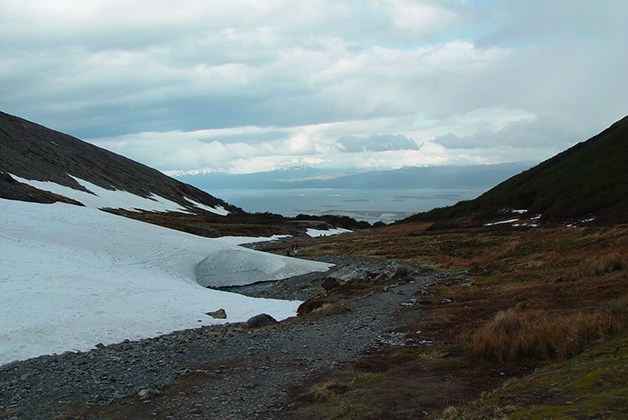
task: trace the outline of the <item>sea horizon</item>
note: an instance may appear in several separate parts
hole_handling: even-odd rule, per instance
[[[486,191],[485,189],[469,188],[443,189],[369,189],[325,188],[275,189],[262,189],[233,188],[229,189],[213,189],[205,191],[250,213],[261,213],[268,212],[282,215],[286,217],[294,217],[300,214],[317,215],[336,215],[347,216],[372,223],[380,221],[390,223],[417,213],[428,211],[434,208],[453,205],[460,201],[474,199]]]

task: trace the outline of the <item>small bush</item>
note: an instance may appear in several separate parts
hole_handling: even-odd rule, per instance
[[[628,299],[624,298],[613,302],[594,312],[586,313],[581,312],[564,314],[556,313],[552,314],[541,310],[525,311],[517,311],[513,309],[498,312],[493,320],[487,323],[473,334],[470,343],[472,353],[498,362],[510,362],[528,359],[545,360],[556,357],[571,357],[581,352],[589,343],[624,330],[628,327]]]

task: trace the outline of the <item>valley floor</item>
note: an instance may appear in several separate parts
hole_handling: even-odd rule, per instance
[[[319,277],[301,277],[239,291],[257,296],[308,299],[297,316],[264,328],[248,329],[237,323],[176,332],[159,338],[110,345],[88,352],[33,359],[0,367],[0,418],[13,419],[252,419],[463,419],[626,418],[628,411],[628,375],[625,362],[628,352],[628,226],[586,228],[526,229],[499,228],[432,232],[419,225],[404,225],[337,237],[328,237],[299,241],[304,256],[338,264],[337,273],[350,266],[341,282]],[[277,243],[257,246],[260,250],[282,254],[287,244]]]
[[[420,313],[414,310],[416,291],[438,280],[439,273],[415,274],[413,279],[386,288],[380,287],[363,296],[357,295],[304,316],[291,318],[281,323],[258,329],[245,329],[242,324],[227,324],[177,332],[157,338],[106,346],[84,353],[67,353],[56,356],[45,356],[0,367],[0,382],[4,385],[0,395],[0,418],[40,419],[57,418],[114,419],[161,418],[185,419],[189,418],[226,419],[277,418],[279,408],[289,401],[293,390],[322,375],[348,365],[368,352],[406,342],[405,334],[392,332],[395,328],[415,322]],[[290,289],[297,292],[304,286],[294,284],[278,289]],[[385,264],[374,262],[369,268],[383,270]],[[355,264],[346,261],[335,270]]]

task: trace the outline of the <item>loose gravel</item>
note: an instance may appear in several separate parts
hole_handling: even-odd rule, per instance
[[[411,281],[377,289],[366,296],[343,302],[343,311],[329,316],[310,315],[289,320],[259,329],[248,329],[242,324],[226,324],[176,332],[155,338],[102,346],[88,352],[45,356],[0,366],[0,419],[51,419],[78,403],[96,406],[86,418],[99,419],[98,407],[108,407],[140,401],[152,418],[175,419],[243,419],[260,418],[273,419],[277,409],[288,402],[289,391],[311,379],[358,359],[370,348],[392,345],[403,339],[403,334],[390,333],[395,328],[415,321],[420,315],[414,294],[426,285],[435,283],[445,274],[411,271]],[[252,295],[292,298],[320,290],[321,276],[288,279],[284,281],[242,291]],[[378,262],[335,257],[336,270],[347,269],[362,270],[372,275],[397,269]]]

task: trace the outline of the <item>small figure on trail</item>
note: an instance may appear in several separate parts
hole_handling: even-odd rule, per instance
[[[298,247],[295,247],[294,252],[294,256],[297,257],[298,255]]]
[[[294,250],[295,249],[295,245],[293,242],[291,245],[291,249]]]
[[[289,256],[290,256],[290,250],[288,247],[286,250],[286,255]]]

